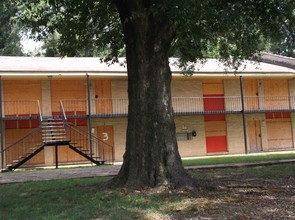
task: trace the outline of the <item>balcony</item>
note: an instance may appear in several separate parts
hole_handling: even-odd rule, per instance
[[[175,115],[183,115],[206,114],[219,114],[240,113],[243,111],[242,98],[239,96],[230,96],[226,97],[222,96],[212,96],[208,97],[172,97],[172,103]],[[290,112],[295,111],[295,97],[281,96],[277,96],[275,97],[244,97],[243,101],[244,103],[244,112],[247,113],[272,112]],[[122,99],[116,98],[114,99],[96,99],[91,101],[91,115],[94,117],[126,117],[128,114],[128,99]],[[73,100],[63,100],[64,106],[66,112],[73,112],[79,110],[81,111],[81,106],[77,103],[81,103],[81,101]],[[86,106],[84,106],[84,112],[88,112]]]
[[[185,115],[208,114],[228,114],[243,113],[242,97],[238,96],[208,96],[206,97],[173,97],[172,100],[175,115]],[[68,117],[69,118],[83,118],[87,117],[89,107],[91,110],[91,117],[126,117],[128,114],[128,99],[114,98],[116,99],[99,99],[91,100],[91,104],[86,101],[88,100],[60,100]],[[248,97],[243,98],[244,106],[244,113],[279,112],[295,112],[295,96],[254,97]],[[36,119],[42,115],[39,101],[2,101],[3,116],[4,120],[9,120]],[[53,115],[60,113],[58,112],[52,111]]]

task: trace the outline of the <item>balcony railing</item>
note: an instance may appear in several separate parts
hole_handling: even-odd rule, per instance
[[[172,102],[173,108],[176,115],[208,114],[240,113],[244,110],[244,113],[267,112],[295,112],[295,96],[252,97],[247,96],[242,99],[240,96],[225,96],[227,97],[219,96],[210,96],[208,97],[173,97]],[[94,117],[126,117],[128,114],[128,99],[119,99],[121,98],[109,99],[97,99],[91,100],[90,106],[91,110],[91,115]],[[5,101],[2,103],[3,109],[3,117],[8,120],[15,117],[19,118],[26,117],[35,117],[39,116],[38,101]],[[89,114],[87,100],[62,100],[65,112],[68,118],[85,117]],[[242,108],[242,100],[244,103],[244,109]]]
[[[23,119],[27,119],[29,118],[36,119],[42,115],[39,100],[15,100],[13,101],[4,101],[2,102],[3,118],[8,119],[16,119],[14,118]]]

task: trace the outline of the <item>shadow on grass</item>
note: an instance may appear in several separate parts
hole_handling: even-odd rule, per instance
[[[196,192],[190,192],[179,190],[169,190],[159,193],[148,191],[134,191],[130,193],[123,189],[112,190],[101,187],[111,178],[105,177],[45,181],[0,185],[0,207],[1,219],[100,219],[171,219],[181,219],[205,217],[241,218],[247,219],[252,216],[255,220],[262,216],[262,219],[282,216],[295,215],[294,186],[295,180],[291,178],[295,169],[294,165],[290,165],[255,168],[211,170],[191,173],[200,182],[201,186]],[[289,208],[284,207],[286,203]]]

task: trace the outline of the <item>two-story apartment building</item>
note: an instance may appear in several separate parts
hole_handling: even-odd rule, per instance
[[[85,163],[89,160],[95,163],[122,161],[125,148],[128,109],[127,86],[127,72],[124,63],[118,63],[111,65],[100,62],[100,58],[56,58],[34,57],[0,57],[1,94],[0,101],[2,107],[0,111],[1,143],[1,165],[3,169],[9,166],[12,170],[20,166],[47,166],[60,164]],[[272,151],[293,150],[295,142],[295,116],[295,59],[265,54],[263,62],[257,63],[245,62],[238,71],[226,67],[211,58],[204,64],[196,64],[195,72],[190,76],[184,76],[176,66],[171,64],[173,74],[172,91],[177,136],[180,154],[184,157],[189,157],[205,155],[249,153],[265,151]]]

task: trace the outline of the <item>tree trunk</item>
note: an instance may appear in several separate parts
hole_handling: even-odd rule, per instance
[[[135,1],[125,1],[119,0],[114,2],[116,3],[122,21],[126,46],[126,54],[128,74],[128,89],[129,105],[127,135],[126,150],[122,167],[117,177],[113,179],[112,183],[117,186],[137,187],[139,188],[172,185],[184,185],[191,184],[191,179],[184,170],[178,150],[175,132],[174,114],[172,109],[171,88],[171,80],[172,76],[168,60],[169,56],[168,53],[173,39],[175,35],[174,26],[168,18],[163,15],[156,15],[148,11],[147,6],[142,3],[146,1],[133,0]]]

